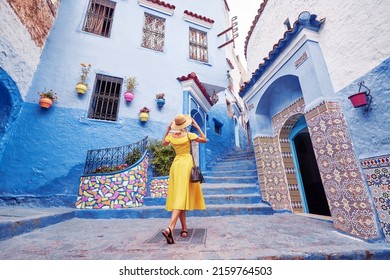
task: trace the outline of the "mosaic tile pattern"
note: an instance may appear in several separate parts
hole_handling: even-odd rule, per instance
[[[384,234],[386,241],[390,242],[390,154],[385,156],[375,157],[361,160],[361,164],[366,175],[367,181],[372,194],[383,234]]]
[[[325,102],[305,114],[314,149],[317,159],[319,169],[333,220],[335,227],[343,231],[365,239],[376,239],[380,237],[378,229],[374,210],[363,175],[360,169],[360,164],[355,156],[351,140],[342,110],[339,104],[334,102]]]
[[[150,197],[159,198],[161,197],[164,198],[167,196],[167,192],[168,188],[169,177],[155,177],[157,178],[153,178],[150,183]]]
[[[279,143],[277,138],[265,137],[256,137],[254,140],[254,145],[256,161],[257,166],[261,192],[264,200],[268,201],[275,210],[291,210],[291,206],[290,197],[288,191],[287,181],[280,149]]]
[[[259,137],[254,139],[255,153],[258,170],[260,186],[263,198],[270,203],[275,210],[291,210],[294,212],[303,212],[302,202],[296,179],[294,164],[291,155],[291,147],[288,140],[288,136],[295,122],[302,116],[304,108],[304,98],[300,98],[292,104],[275,115],[272,119],[274,137]]]
[[[144,160],[138,165],[130,169],[114,174],[86,176],[81,177],[77,201],[75,205],[77,209],[97,209],[124,208],[139,207],[143,205],[143,199],[146,194],[148,174],[148,164],[149,158],[147,155]]]

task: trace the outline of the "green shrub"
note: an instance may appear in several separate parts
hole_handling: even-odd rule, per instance
[[[129,153],[127,155],[125,159],[125,162],[130,166],[134,164],[140,159],[142,155],[141,150],[137,147],[136,147]]]
[[[148,148],[151,154],[151,158],[152,158],[151,162],[155,177],[156,176],[168,176],[171,165],[175,156],[175,154],[174,150],[171,145],[167,146],[162,146],[162,141],[156,140],[150,140]]]

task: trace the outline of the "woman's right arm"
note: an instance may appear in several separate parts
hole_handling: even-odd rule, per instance
[[[193,118],[192,120],[192,125],[198,130],[199,134],[197,138],[195,139],[194,140],[194,141],[202,143],[206,143],[207,141],[207,139],[205,135],[198,124],[197,123]]]
[[[171,129],[171,124],[170,124],[167,129],[165,134],[162,140],[162,144],[163,146],[167,146],[171,143],[168,141],[166,141],[166,137],[167,137]]]

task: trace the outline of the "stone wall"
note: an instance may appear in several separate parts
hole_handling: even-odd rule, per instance
[[[60,2],[56,0],[31,0],[27,1],[23,0],[7,0],[10,6],[11,6],[15,13],[26,28],[30,34],[35,43],[38,47],[43,48],[47,37],[55,19],[58,8]]]

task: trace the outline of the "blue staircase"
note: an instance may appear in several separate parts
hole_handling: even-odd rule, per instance
[[[271,215],[275,212],[270,205],[262,200],[259,187],[254,153],[253,148],[244,150],[242,149],[236,149],[220,158],[214,162],[210,163],[204,175],[206,182],[202,184],[202,188],[206,205],[206,210],[199,211],[195,210],[186,212],[188,216],[195,216],[199,217],[212,216],[241,215]],[[144,197],[144,206],[136,208],[126,209],[120,209],[99,211],[93,210],[82,210],[75,215],[81,218],[121,218],[169,218],[172,213],[165,210],[165,198],[158,198]]]

